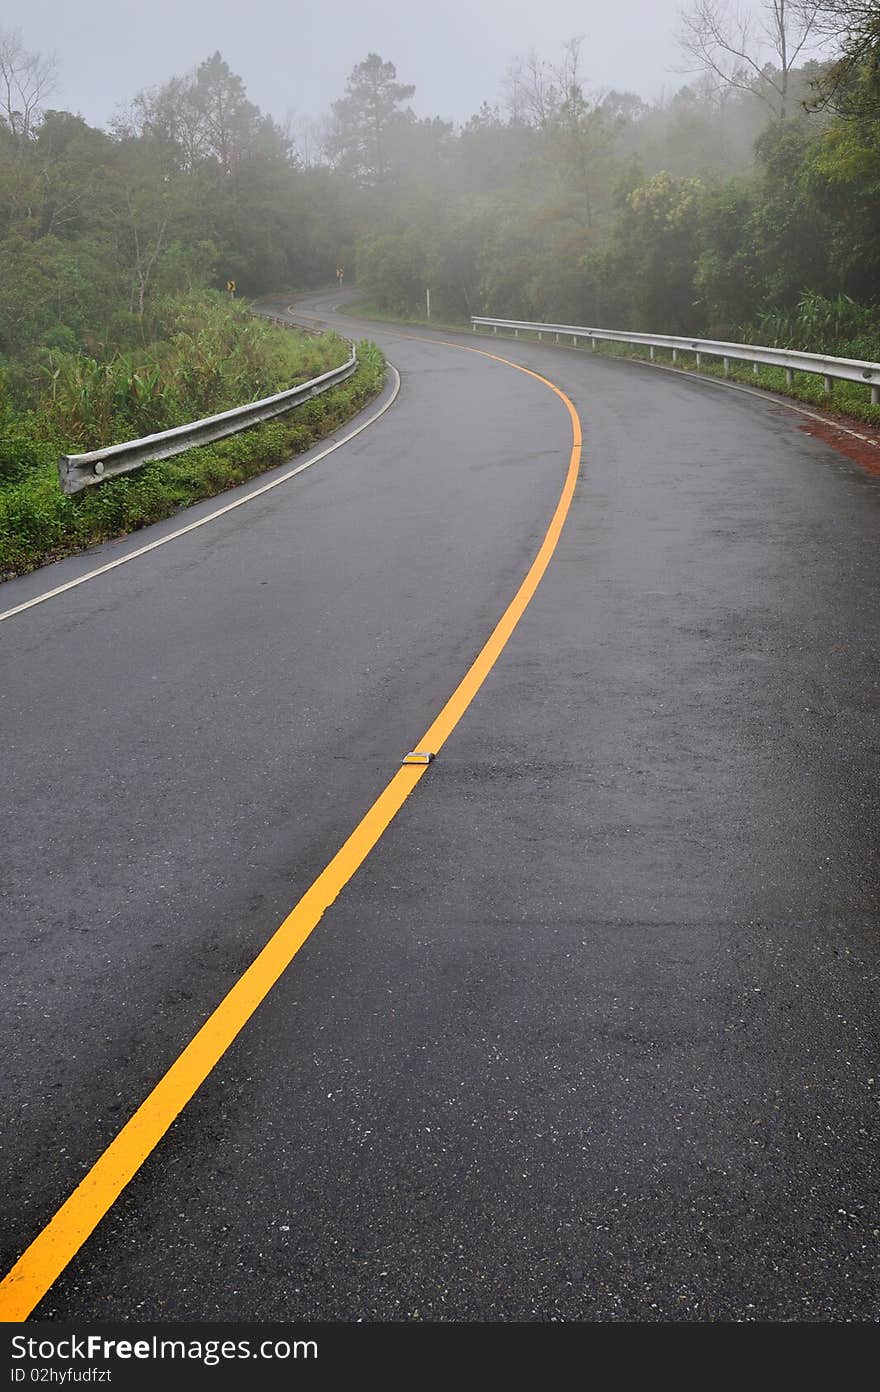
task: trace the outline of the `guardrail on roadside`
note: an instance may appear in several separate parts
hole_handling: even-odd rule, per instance
[[[601,340],[648,347],[653,360],[655,347],[672,349],[673,362],[677,361],[679,352],[695,354],[698,368],[703,356],[722,358],[726,376],[730,361],[752,362],[756,373],[760,364],[785,368],[787,382],[791,386],[794,371],[803,371],[823,376],[826,393],[831,394],[834,379],[862,382],[871,386],[871,404],[880,404],[880,363],[807,353],[793,350],[676,336],[629,332],[578,326],[507,320],[472,316],[471,321],[474,332],[482,327],[491,328],[496,335],[499,329],[512,330],[517,337],[521,331],[536,332],[540,341],[545,334],[554,334],[557,343],[564,336],[570,336],[574,345],[580,340],[590,340],[593,346]]]
[[[104,479],[132,471],[144,465],[220,439],[272,418],[348,379],[357,369],[356,349],[351,344],[351,352],[345,363],[313,379],[275,395],[184,425],[138,439],[82,454],[61,456],[58,467],[62,492],[70,495]]]

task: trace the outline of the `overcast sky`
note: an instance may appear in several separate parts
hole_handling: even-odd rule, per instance
[[[404,0],[220,0],[31,0],[4,4],[0,28],[20,27],[27,48],[57,54],[60,75],[52,105],[79,112],[93,124],[103,125],[136,91],[187,71],[217,49],[245,81],[251,99],[277,118],[319,116],[342,93],[348,72],[371,50],[394,62],[400,79],[417,85],[413,104],[418,113],[463,121],[485,100],[496,101],[510,60],[534,46],[542,56],[555,58],[566,38],[583,34],[583,70],[589,87],[631,89],[650,98],[687,80],[674,70],[680,59],[674,40],[679,0],[438,0],[436,6]]]

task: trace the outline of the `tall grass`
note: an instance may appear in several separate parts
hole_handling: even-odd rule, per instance
[[[829,299],[813,292],[805,292],[793,310],[776,310],[760,315],[754,326],[747,326],[739,340],[807,352],[875,361],[880,360],[880,311],[859,304],[845,294]]]
[[[153,325],[163,335],[141,352],[113,353],[106,361],[80,354],[44,353],[43,378],[33,406],[17,410],[0,378],[0,579],[11,577],[51,560],[167,516],[181,507],[232,486],[302,450],[341,423],[381,388],[386,364],[373,344],[359,344],[357,373],[346,382],[269,423],[67,497],[59,491],[57,457],[162,430],[278,391],[338,366],[348,355],[347,342],[332,333],[311,337],[258,320],[246,307],[209,293],[200,293],[167,303]]]
[[[150,325],[157,336],[143,349],[113,352],[107,359],[49,349],[40,357],[35,410],[54,435],[61,434],[83,451],[167,428],[282,390],[343,362],[348,350],[343,340],[333,333],[312,337],[283,330],[255,317],[245,305],[205,291],[164,302],[154,314]]]

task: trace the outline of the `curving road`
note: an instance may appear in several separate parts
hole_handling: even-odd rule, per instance
[[[540,549],[567,475],[573,432],[566,406],[542,381],[465,348],[482,347],[547,377],[572,399],[584,427],[584,457],[573,503],[548,571],[506,647],[440,753],[278,982],[89,1239],[33,1309],[36,1320],[875,1320],[878,1311],[877,1098],[878,599],[879,486],[776,401],[566,349],[349,324],[328,293],[299,303],[299,315],[376,338],[403,376],[399,399],[365,431],[295,479],[185,536],[0,623],[3,1016],[3,1270],[27,1248],[361,820],[472,663]],[[178,521],[0,586],[0,613],[174,530]]]

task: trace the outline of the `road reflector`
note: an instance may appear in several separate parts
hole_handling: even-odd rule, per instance
[[[403,765],[423,765],[428,764],[435,759],[434,753],[425,751],[410,751],[403,759]]]

